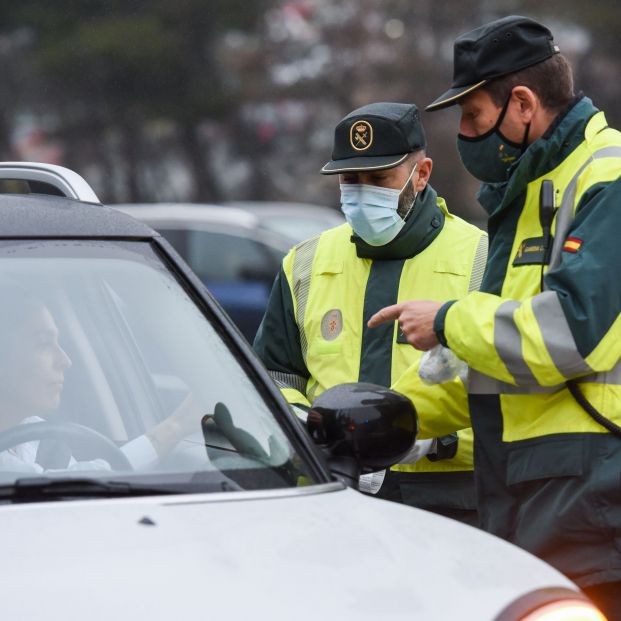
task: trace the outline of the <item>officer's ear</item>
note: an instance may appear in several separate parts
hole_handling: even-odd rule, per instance
[[[433,163],[431,159],[426,156],[418,161],[417,169],[415,175],[415,181],[414,185],[415,191],[420,192],[424,190],[429,180],[432,171]]]
[[[529,88],[521,85],[513,88],[511,95],[511,97],[517,105],[514,106],[515,113],[524,124],[532,122],[533,117],[542,106],[539,98],[536,93]]]

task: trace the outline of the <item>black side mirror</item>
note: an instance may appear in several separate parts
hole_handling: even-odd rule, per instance
[[[359,474],[386,469],[399,462],[412,448],[418,431],[418,422],[415,409],[411,401],[401,394],[382,386],[368,383],[349,383],[337,385],[327,390],[316,399],[308,413],[307,428],[314,441],[325,449],[331,469],[353,487],[357,487]]]

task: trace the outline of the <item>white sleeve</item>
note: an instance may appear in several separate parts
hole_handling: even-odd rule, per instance
[[[103,459],[96,459],[88,461],[76,461],[74,457],[72,456],[66,468],[58,469],[48,469],[44,471],[47,472],[81,471],[110,471],[111,469],[110,464]]]
[[[9,471],[33,473],[33,472],[40,473],[44,472],[43,468],[32,459],[27,461],[12,453],[8,450],[1,452],[0,455],[0,470],[5,470]]]
[[[155,464],[158,460],[158,455],[153,445],[146,435],[141,435],[122,446],[121,449],[130,462],[133,467],[137,469],[145,469]]]
[[[359,491],[375,495],[380,489],[385,478],[386,470],[383,470],[359,476]],[[408,454],[398,461],[401,464],[411,464],[415,463],[430,452],[433,447],[433,439],[427,440],[417,440]]]
[[[398,462],[404,464],[414,464],[423,457],[427,455],[432,449],[434,440],[432,439],[425,440],[417,440],[409,453]]]

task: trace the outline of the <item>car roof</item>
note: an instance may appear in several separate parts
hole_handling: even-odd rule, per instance
[[[340,211],[326,206],[304,203],[277,201],[234,201],[226,204],[232,207],[244,209],[259,216],[303,216],[326,220],[328,222],[336,222],[345,221]]]
[[[112,207],[141,220],[161,223],[165,222],[204,223],[228,225],[228,224],[250,229],[257,228],[259,220],[257,216],[244,210],[233,207],[207,204],[181,203],[158,203],[148,204],[117,204]]]
[[[94,204],[100,204],[98,197],[88,183],[78,174],[74,171],[62,166],[41,162],[14,161],[12,162],[0,162],[0,181],[19,182],[20,185],[30,188],[32,183],[47,188],[42,194],[57,196],[63,196]],[[39,190],[30,190],[24,193],[39,193]]]
[[[209,231],[249,238],[269,246],[278,252],[287,253],[296,241],[278,232],[262,228],[259,217],[252,213],[233,207],[207,204],[169,203],[155,203],[153,204],[114,204],[113,208],[144,222],[158,230],[175,229],[185,229]]]
[[[74,199],[47,195],[25,194],[0,194],[0,239],[19,238],[96,238],[137,239],[152,238],[159,235],[150,227],[110,208],[95,204],[82,202]]]

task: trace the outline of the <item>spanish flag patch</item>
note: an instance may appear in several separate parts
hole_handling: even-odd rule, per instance
[[[580,250],[583,240],[573,237],[568,237],[565,241],[562,250],[567,252],[576,253]]]

